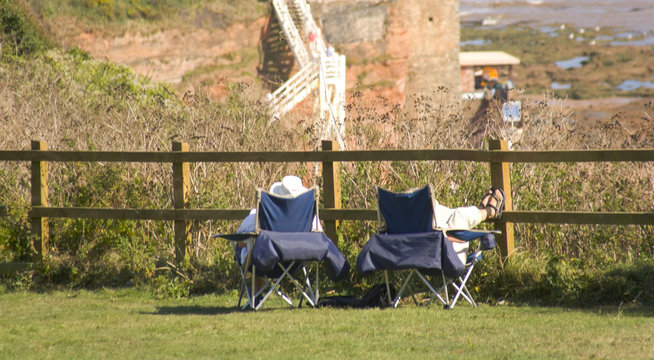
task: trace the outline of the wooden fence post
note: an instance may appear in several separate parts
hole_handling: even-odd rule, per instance
[[[512,211],[512,200],[509,163],[505,162],[491,162],[490,167],[491,183],[493,188],[499,187],[503,189],[505,194],[505,206],[504,210],[508,211]],[[506,258],[511,255],[514,249],[514,224],[509,222],[505,222],[501,221],[495,223],[495,228],[503,232],[498,238],[498,243],[502,257]],[[499,140],[493,139],[489,141],[489,150],[499,150],[504,151],[508,150],[508,143],[504,140]]]
[[[187,162],[173,162],[173,206],[175,210],[188,208],[188,193],[190,189],[190,164]],[[177,264],[181,264],[186,261],[191,241],[191,234],[190,232],[191,222],[187,220],[180,220],[176,219],[174,222],[175,246],[175,255]],[[172,142],[172,151],[177,152],[189,152],[189,147],[188,143],[176,142]]]
[[[325,208],[341,209],[342,205],[341,200],[340,165],[338,162],[323,162],[322,166],[323,186],[323,199]],[[336,243],[339,241],[337,232],[338,220],[329,220],[325,222],[325,234]],[[340,150],[338,143],[330,140],[322,140],[322,151],[336,151]]]
[[[31,166],[31,207],[48,207],[48,187],[47,183],[48,177],[48,163],[44,161],[32,161]],[[34,247],[36,251],[37,261],[43,261],[47,254],[49,235],[48,219],[44,217],[31,217],[31,228],[32,234],[35,238]],[[39,141],[31,141],[31,150],[48,150],[47,143]]]

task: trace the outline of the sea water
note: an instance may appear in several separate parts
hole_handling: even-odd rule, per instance
[[[566,70],[573,68],[581,68],[584,64],[584,62],[588,61],[590,57],[584,56],[580,56],[570,59],[566,60],[556,61],[555,64],[559,67]]]

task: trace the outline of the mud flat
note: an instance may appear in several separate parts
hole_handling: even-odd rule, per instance
[[[462,50],[506,50],[522,59],[522,63],[516,70],[516,86],[529,89],[520,96],[526,105],[545,102],[561,110],[582,129],[587,127],[619,124],[626,131],[645,138],[638,143],[654,146],[653,106],[654,68],[649,61],[654,55],[654,0],[623,1],[619,0],[523,0],[519,1],[501,0],[461,0]],[[540,30],[533,33],[529,28]]]
[[[654,31],[654,2],[650,0],[521,0],[514,1],[491,0],[461,0],[460,5],[461,22],[473,22],[484,23],[495,26],[504,26],[521,23],[531,23],[535,25],[566,24],[576,27],[609,27],[641,32]]]

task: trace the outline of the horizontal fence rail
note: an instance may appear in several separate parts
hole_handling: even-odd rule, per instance
[[[43,151],[26,150],[22,151],[0,151],[0,161],[100,162],[131,162],[154,163],[197,162],[349,162],[372,161],[465,161],[488,162],[533,163],[562,162],[647,162],[654,161],[654,150],[594,150],[572,151],[496,151],[474,150],[377,150],[319,151],[255,152],[142,152],[64,151]]]
[[[182,220],[241,220],[250,213],[250,209],[119,209],[111,209],[78,207],[74,208],[58,207],[34,207],[30,215],[36,217],[61,218],[115,219],[128,220],[161,220],[165,221]],[[647,225],[654,224],[654,213],[631,213],[609,212],[598,213],[586,212],[521,211],[520,211],[502,211],[502,221],[517,223],[544,223],[577,224],[637,225]],[[334,221],[338,220],[361,221],[378,221],[377,210],[361,209],[338,209],[320,208],[320,220]]]
[[[610,212],[595,213],[589,212],[572,212],[534,211],[508,211],[502,213],[502,220],[507,222],[520,223],[541,223],[564,224],[591,224],[614,225],[654,225],[654,213],[632,213]]]
[[[32,141],[32,150],[0,150],[0,161],[31,162],[32,205],[30,214],[37,258],[42,260],[47,251],[48,229],[47,218],[75,218],[174,221],[176,257],[180,262],[187,254],[187,248],[190,243],[190,221],[223,220],[242,220],[251,209],[188,209],[189,175],[189,163],[206,162],[222,163],[247,162],[321,162],[322,166],[324,208],[320,208],[320,217],[325,223],[325,232],[333,239],[337,239],[336,229],[339,221],[377,221],[377,211],[369,209],[341,209],[340,162],[385,161],[468,161],[489,163],[492,187],[503,187],[506,194],[505,210],[501,220],[496,222],[496,227],[503,231],[497,243],[503,256],[508,256],[513,250],[513,223],[595,224],[620,225],[654,225],[654,213],[621,213],[530,211],[514,211],[512,207],[509,163],[643,162],[654,162],[654,150],[590,150],[568,151],[508,151],[506,141],[490,140],[490,150],[380,150],[340,151],[334,141],[323,141],[323,151],[235,152],[189,152],[188,144],[174,142],[170,152],[63,151],[48,150],[44,142]],[[68,207],[53,207],[48,204],[48,162],[75,162],[170,163],[173,168],[173,205],[171,209],[131,209]],[[0,264],[0,272],[7,269],[23,269],[31,265],[24,263]],[[8,210],[0,203],[0,217],[7,216]]]

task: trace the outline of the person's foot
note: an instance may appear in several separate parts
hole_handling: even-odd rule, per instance
[[[505,194],[501,188],[489,188],[482,198],[480,204],[480,208],[485,209],[487,213],[486,221],[495,220],[499,219],[501,215],[504,205]]]

